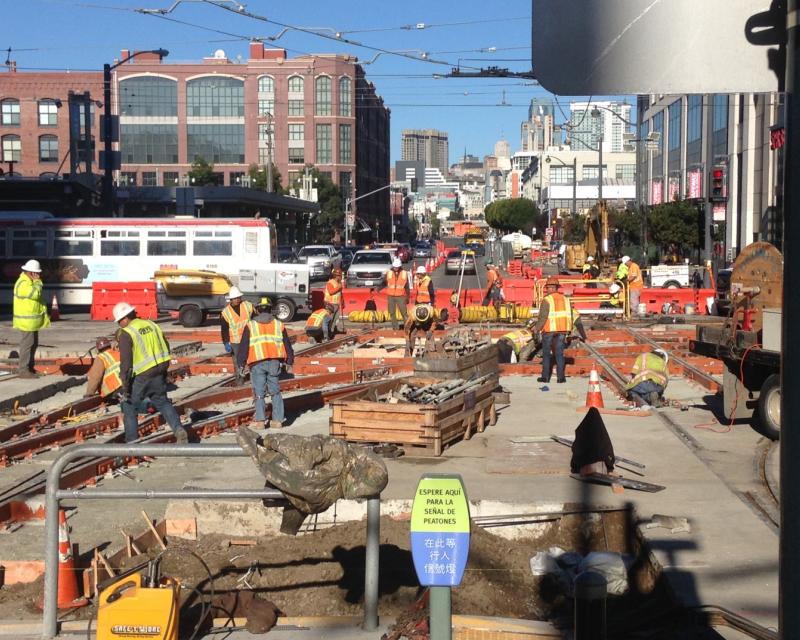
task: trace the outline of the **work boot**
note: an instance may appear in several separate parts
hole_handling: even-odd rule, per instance
[[[37,379],[41,377],[41,374],[33,371],[24,371],[17,374],[17,377],[23,379]]]
[[[550,378],[548,377],[541,376],[537,378],[537,382],[548,383],[550,382]]]
[[[274,420],[270,420],[270,421],[269,425],[271,429],[280,429],[283,427],[283,423],[280,421]]]
[[[252,424],[254,430],[260,430],[265,428],[265,421],[263,420],[254,420]]]
[[[566,378],[564,377],[561,377],[557,378],[557,383],[566,383]]]
[[[188,444],[189,440],[188,433],[185,428],[181,428],[174,432],[177,445],[178,444]]]

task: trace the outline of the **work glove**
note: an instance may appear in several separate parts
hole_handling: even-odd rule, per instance
[[[227,354],[231,354],[233,350],[232,351],[232,347],[231,343],[227,342],[224,342],[223,345]]]

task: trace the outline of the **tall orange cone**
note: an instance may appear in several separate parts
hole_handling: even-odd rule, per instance
[[[599,377],[595,367],[593,364],[590,374],[588,391],[586,397],[585,407],[588,408],[594,407],[599,409],[604,408],[604,404],[600,387]]]
[[[60,311],[56,294],[54,293],[51,300],[50,319],[52,321],[56,321],[60,320]]]
[[[59,559],[58,582],[58,598],[57,603],[58,609],[66,609],[75,608],[87,605],[88,601],[80,596],[78,585],[77,575],[67,528],[65,510],[59,509]]]

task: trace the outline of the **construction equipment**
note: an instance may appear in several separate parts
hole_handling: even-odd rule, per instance
[[[567,244],[565,259],[567,269],[574,270],[580,270],[587,257],[593,256],[600,267],[607,267],[610,254],[609,239],[609,213],[605,201],[601,201],[590,210],[585,220],[585,238],[583,242]]]

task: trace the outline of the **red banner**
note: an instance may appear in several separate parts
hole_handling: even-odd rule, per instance
[[[702,177],[703,173],[702,170],[694,170],[687,172],[687,199],[697,199],[702,198]]]
[[[680,176],[670,176],[668,182],[668,201],[671,202],[680,199]]]
[[[651,205],[657,205],[663,203],[663,181],[660,179],[651,181]]]

